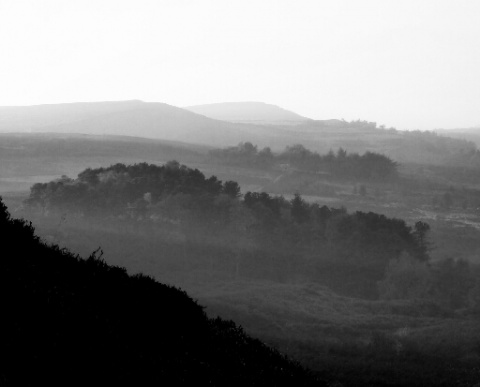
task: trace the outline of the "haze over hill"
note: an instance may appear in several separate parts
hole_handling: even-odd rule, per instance
[[[337,119],[323,120],[310,120],[272,105],[258,103],[248,104],[236,117],[248,118],[247,111],[252,113],[250,122],[231,122],[214,119],[177,107],[163,103],[132,101],[81,103],[10,107],[0,107],[0,132],[28,132],[75,133],[101,135],[121,135],[182,142],[217,147],[233,146],[241,142],[250,142],[261,147],[269,147],[276,152],[294,144],[301,144],[315,151],[324,152],[341,147],[351,152],[374,151],[388,155],[398,162],[440,164],[463,158],[476,152],[475,144],[465,141],[438,136],[431,133],[398,131],[393,128],[387,129],[372,122],[358,120],[349,122]],[[304,120],[292,125],[292,121],[279,121],[274,125],[264,123],[260,125],[255,119],[262,118],[278,118],[299,117]],[[223,106],[240,106],[235,104],[217,104]],[[252,105],[263,109],[249,109]],[[233,118],[234,109],[229,117]]]
[[[261,102],[227,102],[223,103],[219,103],[191,106],[184,107],[188,110],[214,119],[235,122],[241,122],[250,123],[292,125],[301,123],[306,121],[310,121],[310,119],[293,112],[284,109],[278,106]]]
[[[474,127],[465,128],[449,129],[440,129],[434,130],[438,133],[444,136],[461,139],[474,142],[479,148],[480,144],[480,125]]]
[[[78,103],[11,107],[0,107],[0,132],[43,132],[123,135],[181,141],[186,140],[194,143],[223,144],[222,137],[235,138],[239,141],[250,135],[242,135],[242,129],[228,123],[219,122],[174,106],[162,103],[150,103],[135,100],[131,101]]]

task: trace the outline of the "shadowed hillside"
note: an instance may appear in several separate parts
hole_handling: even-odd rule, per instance
[[[234,323],[217,319],[207,319],[202,308],[185,293],[172,287],[163,285],[144,275],[129,276],[123,268],[110,266],[101,259],[101,253],[94,253],[87,259],[83,259],[55,245],[46,245],[35,235],[33,227],[25,221],[11,218],[4,204],[0,200],[0,233],[2,240],[2,253],[0,263],[0,294],[2,306],[0,364],[0,384],[11,386],[51,385],[127,385],[131,386],[161,383],[168,385],[219,385],[257,386],[274,385],[311,385],[314,381],[304,370],[256,340],[249,338]]]

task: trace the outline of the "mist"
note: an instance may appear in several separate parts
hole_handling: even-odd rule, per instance
[[[480,378],[480,128],[478,104],[480,97],[478,5],[467,1],[382,2],[244,1],[107,1],[77,3],[50,0],[39,3],[25,0],[0,4],[0,49],[5,52],[0,63],[0,235],[4,236],[0,273],[4,312],[0,380],[8,385],[92,383],[142,385],[157,383],[184,385],[201,382],[212,385],[387,386],[476,386]]]

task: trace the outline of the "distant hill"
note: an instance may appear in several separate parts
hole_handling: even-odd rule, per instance
[[[141,101],[133,100],[129,101],[101,102],[50,104],[26,106],[4,106],[0,107],[0,132],[46,131],[58,125],[69,123],[80,122],[96,117],[127,110],[135,110],[141,108],[145,104]]]
[[[332,149],[343,148],[350,152],[362,153],[369,151],[384,154],[398,162],[437,165],[453,163],[459,166],[470,166],[477,167],[480,157],[473,142],[437,135],[432,132],[406,132],[378,127],[375,122],[357,120],[350,122],[335,119],[327,120],[310,120],[272,105],[252,103],[263,108],[257,111],[248,103],[235,117],[246,121],[240,122],[230,122],[206,117],[188,110],[162,103],[150,103],[139,101],[79,103],[14,107],[0,107],[0,133],[14,132],[53,133],[130,136],[181,142],[212,147],[223,147],[234,146],[242,142],[250,142],[261,147],[269,147],[276,152],[294,144],[301,144],[314,151],[325,153]],[[258,119],[276,119],[275,125],[271,125],[272,121],[258,121]],[[230,104],[214,104],[222,106],[230,106]]]
[[[449,129],[437,129],[436,132],[441,135],[465,140],[474,142],[480,148],[480,126],[478,127],[467,128]]]
[[[108,266],[96,252],[87,259],[83,259],[56,245],[47,245],[36,236],[31,223],[11,218],[4,204],[0,199],[0,232],[3,238],[0,266],[0,297],[2,305],[2,317],[0,323],[0,379],[2,385],[15,386],[47,385],[52,386],[83,386],[87,385],[130,386],[164,385],[181,386],[201,385],[218,386],[267,386],[318,385],[304,369],[258,341],[249,337],[231,321],[207,318],[202,308],[185,293],[173,287],[161,284],[150,277],[139,274],[130,277],[124,268]]]
[[[120,162],[131,163],[148,161],[154,163],[161,164],[169,160],[175,159],[181,162],[198,163],[203,160],[210,147],[163,140],[159,140],[125,136],[101,135],[90,135],[63,133],[0,133],[0,192],[11,192],[26,191],[34,183],[52,179],[64,175],[75,176],[81,171],[88,167],[99,167]]]
[[[214,119],[235,122],[266,124],[282,124],[280,125],[297,124],[311,120],[295,113],[274,105],[261,102],[228,102],[226,103],[218,103],[185,107],[186,110]]]
[[[76,133],[102,135],[115,135],[132,136],[213,145],[233,144],[253,138],[259,140],[267,134],[259,128],[252,126],[236,124],[211,119],[193,112],[163,103],[149,103],[136,100],[132,101],[79,103],[8,107],[0,107],[0,132],[6,133],[19,132],[39,132]]]

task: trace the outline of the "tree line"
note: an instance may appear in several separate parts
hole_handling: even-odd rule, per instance
[[[161,166],[144,163],[131,165],[117,164],[107,168],[87,169],[79,174],[76,179],[65,177],[46,183],[39,183],[32,186],[26,205],[46,211],[63,211],[94,216],[111,216],[150,224],[154,227],[166,222],[189,242],[221,246],[235,262],[235,275],[263,276],[283,281],[298,279],[318,281],[346,294],[370,297],[377,297],[377,282],[383,279],[388,262],[406,252],[419,261],[428,261],[427,228],[420,222],[411,228],[401,219],[391,219],[379,214],[362,212],[348,213],[344,208],[334,208],[305,201],[298,193],[291,199],[262,192],[247,192],[242,197],[238,183],[231,181],[222,182],[214,176],[207,177],[199,171],[173,161]]]
[[[366,152],[361,155],[357,153],[349,153],[341,147],[335,153],[332,149],[326,154],[320,154],[309,150],[300,144],[287,146],[284,151],[277,154],[273,153],[269,147],[261,149],[249,142],[243,142],[234,147],[212,150],[209,154],[212,159],[234,165],[267,168],[277,167],[284,168],[292,168],[304,171],[327,174],[339,178],[352,178],[368,180],[382,180],[396,178],[398,164],[385,155],[373,152]]]

